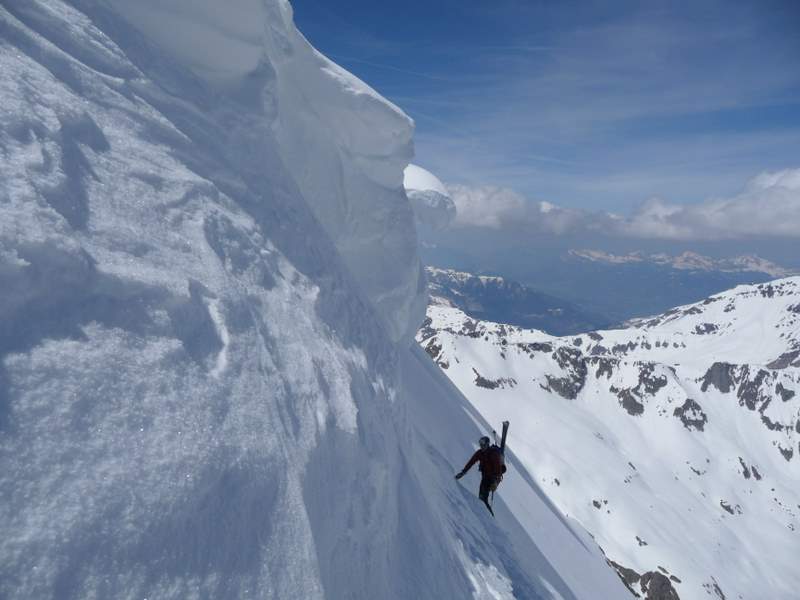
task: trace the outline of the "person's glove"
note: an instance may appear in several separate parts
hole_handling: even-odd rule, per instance
[[[463,477],[464,473],[462,472],[464,471],[460,472],[455,475],[455,479],[458,480]]]

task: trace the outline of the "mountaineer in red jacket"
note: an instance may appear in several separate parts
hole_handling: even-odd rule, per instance
[[[462,478],[477,461],[479,464],[479,469],[482,475],[479,491],[479,497],[487,507],[492,515],[495,516],[489,502],[489,494],[496,490],[506,470],[503,452],[497,445],[490,445],[490,439],[484,435],[479,441],[480,448],[474,453],[461,472],[455,475],[456,480]]]

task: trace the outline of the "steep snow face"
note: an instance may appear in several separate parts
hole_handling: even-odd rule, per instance
[[[272,8],[275,19],[273,33],[284,38],[287,32],[282,8],[276,3],[267,4],[259,0],[229,0],[223,3],[206,0],[139,0],[133,3],[122,0],[107,0],[109,4],[163,48],[171,57],[190,68],[198,76],[219,86],[238,86],[243,78],[247,77],[257,70],[265,55],[264,46],[266,16],[265,11]]]
[[[5,0],[0,8],[0,288],[0,595],[4,598],[547,598],[619,597],[620,585],[594,546],[553,508],[515,460],[493,522],[469,489],[451,479],[486,425],[419,349],[413,352],[401,342],[415,322],[421,295],[410,210],[400,185],[408,154],[409,122],[397,109],[314,51],[294,28],[286,2],[198,2],[114,2],[124,19],[104,1]]]
[[[683,600],[713,597],[795,599],[800,581],[794,558],[800,527],[800,278],[794,277],[755,286],[741,286],[698,303],[676,308],[662,315],[633,322],[628,329],[595,332],[567,338],[552,337],[538,331],[474,320],[453,307],[431,306],[418,340],[488,421],[511,419],[510,446],[563,512],[575,517],[590,531],[634,591],[644,596],[650,588],[671,589]]]
[[[394,340],[410,340],[425,312],[425,289],[411,210],[403,194],[401,172],[412,156],[412,122],[402,111],[377,94],[374,90],[313,49],[293,25],[291,8],[288,2],[245,0],[221,3],[214,0],[146,0],[134,3],[127,0],[112,0],[112,4],[151,39],[215,88],[224,90],[258,113],[260,120],[251,130],[236,132],[257,144],[260,137],[269,134],[275,141],[286,169],[376,308]]]
[[[336,455],[346,460],[365,410],[390,411],[391,373],[366,357],[376,351],[368,331],[384,329],[371,304],[355,293],[335,248],[308,208],[281,159],[268,115],[233,96],[206,89],[149,49],[145,41],[99,5],[85,3],[85,13],[63,3],[5,2],[0,12],[4,42],[0,51],[2,100],[1,280],[4,291],[0,319],[0,488],[2,492],[2,596],[22,598],[151,597],[322,597],[324,579],[315,549],[314,515],[306,508],[307,468],[320,441],[340,435],[351,444]],[[353,472],[368,481],[392,465],[389,459],[364,462]],[[392,492],[388,484],[375,492],[390,508]],[[378,510],[366,527],[380,527]],[[385,433],[389,449],[394,447],[391,429]]]
[[[410,163],[404,171],[404,187],[413,209],[418,227],[433,231],[442,230],[449,226],[456,217],[456,207],[445,187],[438,178],[426,170]]]

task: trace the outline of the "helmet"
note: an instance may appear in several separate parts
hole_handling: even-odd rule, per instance
[[[479,439],[479,445],[481,449],[485,449],[489,447],[490,443],[490,439],[488,436],[484,436]]]

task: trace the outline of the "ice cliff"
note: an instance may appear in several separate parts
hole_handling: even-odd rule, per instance
[[[0,437],[0,598],[617,598],[626,593],[591,541],[556,511],[513,457],[493,522],[474,496],[475,480],[459,485],[451,479],[487,426],[425,355],[408,344],[423,315],[425,296],[411,210],[401,183],[411,152],[412,123],[399,109],[315,51],[294,27],[289,3],[276,0],[194,1],[4,0],[0,8]]]

